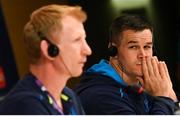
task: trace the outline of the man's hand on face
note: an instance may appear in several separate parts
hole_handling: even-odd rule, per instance
[[[138,78],[141,83],[143,86],[144,90],[148,93],[153,96],[161,96],[168,97],[174,100],[177,100],[176,96],[172,87],[172,83],[170,79],[169,73],[166,65],[164,61],[158,61],[157,57],[155,56],[153,57],[149,57],[143,58],[142,63],[143,78]]]

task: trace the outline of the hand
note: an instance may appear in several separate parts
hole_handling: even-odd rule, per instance
[[[169,97],[174,100],[176,99],[176,96],[173,89],[172,90],[172,85],[168,71],[167,67],[165,63],[165,62],[160,61],[160,63],[157,58],[157,57],[151,57],[146,58],[143,58],[142,64],[143,78],[138,78],[139,80],[143,85],[143,87],[147,93],[148,92],[150,95],[155,96],[160,96]]]
[[[169,83],[170,88],[171,86],[170,90],[169,97],[175,101],[178,101],[177,97],[173,89],[173,87],[169,74],[167,66],[164,61],[163,64],[163,68],[165,72],[166,75],[163,76],[167,77],[167,80]]]
[[[162,61],[162,65],[160,69],[162,70],[160,70],[161,74],[165,80],[165,82],[166,80],[169,86],[169,97],[175,101],[177,101],[177,97],[173,89],[173,87],[169,74],[167,66],[164,61],[163,63]],[[163,73],[164,72],[166,73]]]

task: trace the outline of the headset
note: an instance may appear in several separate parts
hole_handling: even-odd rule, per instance
[[[109,41],[110,47],[109,45],[107,52],[108,50],[108,55],[112,57],[116,56],[118,51],[116,45],[115,47],[112,43],[112,31],[110,27],[109,32]]]
[[[53,58],[58,56],[60,52],[59,47],[58,49],[57,45],[54,44],[48,39],[47,38],[43,33],[39,32],[38,31],[38,35],[42,41],[43,40],[44,40],[48,42],[49,43],[48,50],[48,54],[50,57],[54,57]],[[62,62],[67,70],[71,76],[73,76],[70,70],[67,66],[66,63],[65,63],[63,58],[61,56]]]
[[[118,51],[116,46],[113,45],[112,33],[112,29],[110,26],[109,31],[109,46],[107,52],[108,50],[108,55],[112,57],[116,56]],[[155,43],[153,39],[153,55],[153,56],[157,56],[158,52],[157,54],[157,49],[155,48],[155,44],[154,43]],[[153,37],[154,39],[155,34]]]
[[[118,51],[116,46],[112,45],[110,45],[110,47],[108,49],[108,55],[112,57],[116,56]],[[110,44],[111,44],[111,43],[110,42]]]
[[[112,32],[110,28],[110,31],[109,38],[110,36],[109,40],[109,44],[110,44],[108,48],[108,55],[112,57],[115,57],[117,55],[118,51],[117,47],[113,45],[112,38]],[[138,94],[144,93],[142,92],[144,91],[143,88],[139,82],[139,85],[127,86],[126,89],[130,90]],[[121,72],[125,72],[125,70],[120,61],[118,59],[118,67],[123,71]],[[122,77],[123,79],[123,74]]]
[[[109,41],[110,47],[109,46],[107,52],[108,50],[108,55],[112,57],[116,56],[118,52],[117,47],[113,45],[112,44],[112,40],[111,35],[110,33],[110,37]],[[155,46],[155,44],[154,44],[153,45],[153,56],[157,56],[158,54],[157,50]],[[153,42],[154,43],[154,40]]]
[[[51,42],[50,41],[50,40],[45,37],[41,32],[38,32],[38,36],[39,36],[41,40],[43,40],[47,41],[49,45],[48,48],[48,54],[50,57],[54,57],[58,56],[59,52],[60,52],[59,48],[54,44]]]
[[[110,43],[110,47],[108,49],[108,55],[112,57],[116,56],[118,51],[116,46],[112,45],[112,43]],[[153,46],[153,56],[157,56],[158,54],[157,50],[155,46],[155,43]]]

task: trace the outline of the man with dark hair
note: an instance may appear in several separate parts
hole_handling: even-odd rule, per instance
[[[85,72],[79,85],[76,90],[77,94],[80,96],[82,104],[87,114],[121,114],[119,115],[126,114],[134,115],[137,114],[173,114],[175,109],[174,101],[177,101],[176,95],[175,95],[169,75],[167,67],[164,61],[159,61],[157,57],[153,55],[153,29],[150,23],[142,17],[137,15],[125,15],[116,18],[113,22],[110,28],[110,34],[109,51],[110,59],[109,61],[102,59],[99,63],[94,65]]]

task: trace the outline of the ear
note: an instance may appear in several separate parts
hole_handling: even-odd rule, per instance
[[[48,55],[48,48],[49,46],[47,41],[46,40],[42,40],[40,43],[40,48],[42,56],[50,60],[51,60],[55,59],[51,57]]]

